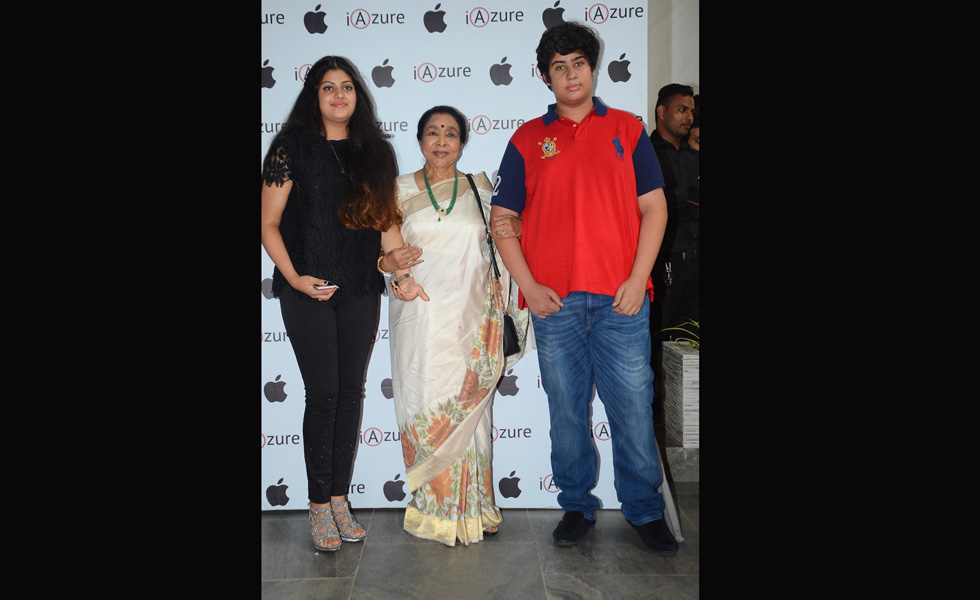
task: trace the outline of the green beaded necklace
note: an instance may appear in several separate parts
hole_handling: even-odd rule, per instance
[[[441,216],[448,216],[453,209],[457,198],[458,180],[458,171],[454,170],[454,180],[453,195],[448,208],[441,208],[435,199],[424,167],[423,168],[423,177],[430,200],[434,208],[440,215],[438,221],[441,222]]]

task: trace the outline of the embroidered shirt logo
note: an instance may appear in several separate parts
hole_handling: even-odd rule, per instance
[[[556,145],[557,137],[553,140],[547,137],[546,136],[544,142],[537,142],[542,147],[543,153],[541,157],[543,159],[549,159],[561,152],[558,150]]]
[[[614,136],[612,144],[614,145],[617,157],[620,161],[624,161],[624,149],[618,137],[619,136]]]

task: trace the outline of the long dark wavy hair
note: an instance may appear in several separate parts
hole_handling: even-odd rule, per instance
[[[385,231],[394,225],[401,225],[402,217],[397,205],[395,180],[398,175],[397,159],[393,148],[388,140],[391,136],[383,132],[379,126],[374,103],[356,67],[346,58],[339,56],[325,56],[317,61],[310,69],[295,103],[280,133],[299,129],[325,135],[318,99],[319,84],[327,70],[339,69],[346,73],[352,81],[356,96],[355,109],[347,125],[349,143],[346,167],[351,183],[351,193],[342,201],[338,211],[339,221],[352,230],[372,229]]]

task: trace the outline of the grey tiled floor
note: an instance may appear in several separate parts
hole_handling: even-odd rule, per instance
[[[556,509],[502,509],[504,519],[499,534],[469,546],[446,547],[440,543],[416,538],[402,529],[403,508],[352,510],[369,533],[365,542],[344,544],[338,552],[318,553],[312,547],[307,511],[267,511],[262,513],[262,598],[266,600],[321,599],[379,600],[398,599],[439,600],[443,599],[564,600],[576,599],[655,600],[686,600],[699,598],[699,482],[671,482],[685,540],[674,557],[652,555],[618,510],[600,510],[596,525],[578,546],[556,547],[550,537],[563,512]]]

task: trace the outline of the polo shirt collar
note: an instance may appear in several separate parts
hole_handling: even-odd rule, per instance
[[[548,110],[543,117],[543,123],[547,126],[558,120],[559,116],[557,112],[557,103],[549,105]],[[594,106],[594,110],[597,115],[605,116],[607,112],[607,108],[597,97],[593,96],[592,99]]]

